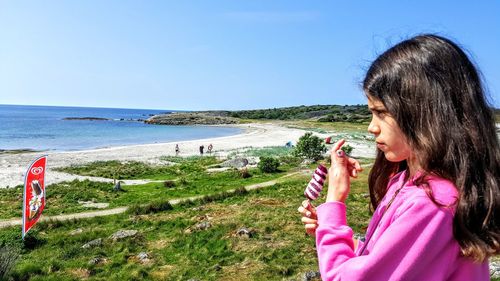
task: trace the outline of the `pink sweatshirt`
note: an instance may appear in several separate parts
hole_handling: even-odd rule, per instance
[[[391,179],[388,191],[376,210],[368,227],[366,239],[372,235],[362,256],[359,252],[364,245],[361,241],[356,251],[353,244],[353,231],[346,224],[346,205],[341,202],[327,202],[317,207],[318,227],[316,231],[316,242],[320,272],[323,280],[427,280],[472,280],[476,281],[490,280],[488,262],[476,263],[461,256],[458,243],[453,236],[453,208],[437,207],[429,198],[424,189],[415,186],[410,180],[403,185],[406,172],[402,172]],[[437,201],[446,205],[452,205],[458,195],[453,183],[438,177],[428,177],[429,184]],[[397,189],[403,187],[381,219],[382,214]]]

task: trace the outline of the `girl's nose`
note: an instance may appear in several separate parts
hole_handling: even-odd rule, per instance
[[[373,119],[372,119],[369,125],[367,130],[372,134],[376,135],[380,134],[380,127],[375,123]]]

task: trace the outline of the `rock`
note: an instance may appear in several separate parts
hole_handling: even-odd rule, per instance
[[[196,224],[195,229],[200,230],[205,230],[213,226],[212,225],[209,221],[203,221],[203,222]]]
[[[62,119],[65,120],[79,120],[96,121],[106,121],[113,120],[108,118],[94,117],[66,117]]]
[[[314,279],[321,280],[318,278],[321,278],[320,272],[316,271],[309,271],[305,273],[304,274],[302,280],[305,281],[309,281],[316,280]]]
[[[90,265],[96,265],[101,264],[107,262],[107,259],[106,258],[96,257],[94,258],[93,258],[87,263]]]
[[[128,237],[132,237],[137,235],[138,231],[136,230],[120,230],[110,236],[110,239],[112,239],[115,241],[123,239]]]
[[[243,238],[249,239],[255,236],[255,231],[247,228],[246,227],[242,227],[237,231],[237,235]]]
[[[77,229],[76,229],[70,232],[69,234],[73,236],[79,234],[80,234],[84,231],[80,228],[79,228]]]
[[[223,167],[244,168],[249,162],[248,159],[244,158],[234,158],[236,159],[231,159],[226,161],[221,164],[219,164]]]
[[[192,231],[205,230],[209,228],[213,226],[212,225],[209,221],[204,221],[202,222],[197,224],[191,227],[190,227],[183,232],[187,234],[194,232]]]
[[[142,263],[146,263],[150,262],[151,258],[149,254],[146,252],[141,252],[136,256],[138,260]]]
[[[103,242],[103,240],[102,238],[98,238],[98,239],[93,240],[83,245],[82,248],[87,249],[94,247],[97,247],[102,246]]]

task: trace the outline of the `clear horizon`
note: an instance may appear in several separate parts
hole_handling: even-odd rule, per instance
[[[310,3],[292,0],[239,2],[222,0],[208,2],[194,1],[88,1],[0,1],[0,25],[8,28],[0,29],[0,104],[174,110],[246,110],[322,104],[367,104],[359,85],[366,69],[376,56],[397,42],[420,33],[436,33],[454,40],[462,46],[478,66],[485,79],[491,105],[500,109],[500,28],[500,2],[490,1],[474,3],[450,0],[435,2],[428,0],[413,2],[390,1],[334,3],[330,2]]]

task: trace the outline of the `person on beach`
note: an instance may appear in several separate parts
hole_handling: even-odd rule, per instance
[[[204,150],[204,145],[201,145],[199,148],[200,155],[203,156]]]
[[[212,153],[213,145],[211,144],[209,144],[207,148],[207,151],[210,155]]]
[[[368,179],[371,204],[374,211],[364,240],[353,240],[353,232],[346,222],[346,201],[350,188],[350,177],[356,177],[361,169],[359,163],[342,152],[341,147],[346,141],[340,140],[334,144],[331,153],[332,164],[329,169],[326,202],[316,208],[307,200],[299,208],[307,234],[315,235],[320,273],[324,280],[489,280],[488,257],[500,254],[500,149],[492,110],[487,102],[478,72],[463,50],[450,40],[436,35],[421,35],[401,42],[386,51],[372,63],[362,84],[373,117],[367,129],[375,138],[378,153]]]
[[[178,144],[176,144],[175,149],[175,155],[178,156],[180,152],[180,149]]]

